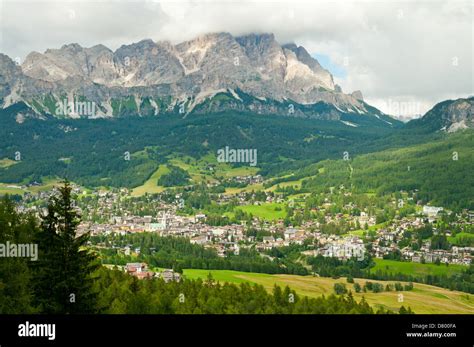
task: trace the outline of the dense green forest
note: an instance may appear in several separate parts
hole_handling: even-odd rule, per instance
[[[0,169],[0,182],[17,182],[37,180],[47,176],[67,177],[74,182],[88,186],[100,186],[133,187],[141,184],[148,179],[161,163],[165,163],[171,154],[186,155],[198,158],[224,147],[257,149],[259,166],[263,175],[275,175],[284,171],[294,170],[328,158],[342,158],[343,152],[350,151],[352,157],[358,153],[369,153],[391,145],[384,139],[394,133],[394,128],[371,126],[351,127],[339,122],[231,112],[190,116],[184,119],[179,114],[160,117],[132,117],[112,119],[60,119],[48,118],[44,120],[27,118],[22,124],[16,122],[15,115],[19,112],[28,112],[26,106],[18,104],[0,111],[0,158],[14,159],[16,151],[21,154],[21,160],[14,165]],[[410,137],[409,142],[423,141],[416,137]]]
[[[179,115],[138,118],[60,120],[49,118],[45,120],[29,119],[20,124],[15,121],[15,114],[23,110],[21,103],[0,111],[0,158],[14,159],[19,152],[21,160],[0,168],[0,182],[11,183],[40,181],[46,177],[67,177],[73,181],[86,186],[99,186],[132,187],[139,186],[155,172],[160,164],[166,163],[177,154],[200,158],[226,146],[237,148],[253,148],[258,150],[259,173],[268,178],[275,177],[271,185],[290,180],[304,179],[302,190],[308,192],[326,190],[331,186],[343,184],[360,192],[372,191],[381,194],[403,190],[418,190],[418,199],[454,209],[474,208],[473,193],[474,146],[472,130],[451,134],[445,134],[411,126],[404,128],[388,128],[372,126],[349,127],[339,122],[230,112],[220,114],[194,115],[184,119]],[[189,178],[188,173],[175,166],[172,172],[161,177],[160,186],[185,185]],[[277,176],[290,175],[284,178]]]
[[[215,281],[210,276],[206,281],[198,280],[194,281],[186,280],[179,282],[165,283],[161,280],[152,280],[140,281],[119,271],[103,271],[100,275],[101,280],[97,283],[101,296],[98,303],[104,313],[183,314],[343,314],[356,314],[389,313],[381,308],[376,312],[363,300],[357,303],[350,294],[346,295],[315,298],[302,297],[298,295],[288,287],[282,288],[275,286],[272,293],[268,293],[263,286],[244,283],[238,285],[226,283],[222,284]],[[400,312],[410,313],[402,305]]]
[[[156,267],[171,268],[179,272],[183,269],[191,268],[195,269],[230,270],[274,274],[285,274],[308,275],[308,271],[300,264],[282,259],[271,260],[261,256],[256,250],[242,248],[238,255],[230,254],[225,257],[219,257],[215,250],[206,249],[202,246],[191,244],[188,238],[164,237],[149,233],[140,233],[140,234],[105,236],[96,236],[91,238],[92,245],[100,244],[110,248],[99,248],[102,262],[106,264],[124,265],[128,262],[136,261],[145,262]],[[120,253],[116,247],[122,248],[129,246],[134,249],[140,247],[140,253],[137,257],[127,256]]]
[[[417,199],[437,205],[448,207],[452,209],[459,210],[463,208],[474,209],[474,152],[474,131],[466,131],[448,136],[444,139],[401,149],[394,149],[357,156],[352,160],[330,160],[322,162],[296,172],[297,178],[306,175],[312,177],[303,181],[302,188],[307,191],[328,191],[330,186],[337,187],[341,185],[352,188],[356,193],[373,192],[381,195],[401,191],[417,191]]]
[[[171,165],[168,165],[170,172],[161,176],[158,181],[157,184],[161,186],[168,187],[178,186],[182,186],[186,185],[190,183],[190,176],[188,172],[179,167]]]

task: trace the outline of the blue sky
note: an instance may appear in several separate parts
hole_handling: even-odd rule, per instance
[[[333,76],[341,79],[345,79],[347,77],[347,73],[346,69],[342,66],[334,63],[335,62],[332,62],[329,56],[322,54],[312,54],[313,58],[317,59],[321,66],[329,71]]]

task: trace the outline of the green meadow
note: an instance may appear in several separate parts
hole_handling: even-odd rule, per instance
[[[470,247],[473,247],[474,245],[474,234],[465,232],[460,232],[454,236],[448,237],[448,242],[454,245],[459,245],[461,244],[461,240],[468,240]]]
[[[251,213],[253,216],[270,221],[284,218],[286,216],[285,205],[278,203],[264,203],[260,205],[247,205],[236,207],[239,209],[247,213]]]
[[[153,173],[149,179],[145,181],[142,185],[137,187],[133,189],[132,194],[134,196],[141,196],[147,193],[151,194],[156,193],[160,193],[165,189],[162,187],[157,185],[158,179],[163,175],[171,171],[164,165],[160,165],[158,169]]]
[[[415,313],[422,314],[474,314],[474,295],[423,284],[414,283],[414,290],[400,292],[392,291],[376,293],[369,292],[365,293],[356,293],[352,290],[356,300],[365,299],[370,305],[376,308],[381,307],[397,312],[400,306],[410,307]],[[288,286],[301,296],[316,297],[333,294],[334,283],[344,283],[348,289],[352,289],[352,284],[347,283],[345,278],[336,279],[310,276],[284,275],[274,275],[226,270],[216,270],[184,269],[184,277],[191,279],[201,279],[206,280],[210,272],[214,280],[218,281],[238,284],[244,282],[259,284],[271,291],[275,285],[283,287]],[[362,286],[368,280],[364,279],[353,279]],[[385,281],[370,280],[384,285],[395,281]]]
[[[425,264],[410,262],[403,262],[391,260],[379,259],[373,259],[376,265],[371,269],[372,273],[378,270],[395,274],[400,273],[407,275],[417,276],[432,275],[450,275],[461,272],[467,268],[462,265],[451,264],[447,266],[448,265],[443,264],[439,265],[431,264]]]

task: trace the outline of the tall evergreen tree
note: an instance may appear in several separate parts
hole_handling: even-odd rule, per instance
[[[32,294],[29,281],[31,276],[28,265],[31,260],[26,258],[12,257],[0,258],[0,314],[34,313],[35,309],[31,306]],[[8,242],[11,244],[28,244],[32,241],[34,232],[37,227],[35,220],[31,215],[27,215],[21,214],[16,211],[14,203],[7,195],[0,200],[0,243],[4,245]]]
[[[97,293],[93,290],[94,272],[99,265],[95,256],[85,247],[89,237],[89,232],[78,236],[76,232],[81,219],[74,205],[74,198],[72,194],[72,188],[67,180],[59,189],[59,194],[52,196],[47,207],[47,214],[42,217],[41,229],[37,236],[39,247],[39,260],[36,265],[34,282],[35,288],[35,300],[42,313],[91,313],[96,312]]]

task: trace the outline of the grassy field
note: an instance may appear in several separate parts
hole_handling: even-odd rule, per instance
[[[372,272],[379,270],[386,272],[395,273],[400,273],[408,275],[418,275],[422,276],[431,274],[432,275],[450,275],[461,272],[467,268],[462,265],[455,265],[451,264],[448,266],[445,265],[425,264],[409,262],[403,262],[391,260],[379,259],[374,259],[376,266],[371,269]]]
[[[28,191],[35,193],[42,191],[48,191],[56,187],[61,185],[61,180],[59,179],[54,178],[50,178],[48,179],[44,179],[42,184],[38,186],[33,186],[28,188]]]
[[[157,182],[160,177],[165,174],[170,172],[170,170],[164,165],[160,165],[159,167],[144,184],[133,189],[132,194],[132,196],[141,196],[147,193],[151,194],[155,193],[159,193],[163,191],[165,189],[162,187],[157,185]]]
[[[370,270],[374,272],[380,270],[387,272],[396,273],[400,273],[408,275],[452,275],[456,273],[459,273],[466,269],[466,267],[462,265],[455,265],[451,264],[448,266],[445,265],[425,264],[392,260],[378,259],[373,259],[376,265]]]
[[[18,185],[14,184],[6,184],[0,183],[0,195],[8,195],[6,194],[13,195],[23,195],[26,191],[20,188]]]
[[[275,191],[279,185],[280,188],[293,187],[296,189],[302,188],[301,187],[303,179],[298,179],[300,180],[292,181],[281,182],[279,183],[274,185],[267,189],[265,190],[270,191]]]
[[[227,164],[218,167],[218,169],[217,174],[225,177],[228,178],[240,176],[247,176],[256,175],[259,169],[255,167],[246,166],[238,167],[231,167]]]
[[[346,235],[349,236],[357,236],[363,238],[366,233],[366,231],[362,229],[358,229],[358,230],[349,231]]]
[[[5,159],[0,159],[0,168],[5,168],[16,164],[20,162],[16,161],[15,161],[8,158],[3,158]]]
[[[243,188],[236,188],[232,187],[230,188],[226,188],[225,194],[230,195],[237,194],[243,192],[250,192],[255,191],[264,190],[263,184],[261,183],[258,183],[254,184],[250,184]]]
[[[474,234],[465,232],[461,232],[454,236],[448,237],[449,244],[450,243],[454,245],[458,245],[461,239],[468,239],[471,247],[474,245]]]
[[[174,158],[170,160],[170,163],[175,166],[179,167],[184,170],[188,172],[193,182],[197,184],[203,182],[214,182],[215,180],[210,174],[212,173],[208,170],[206,170],[206,161],[198,161],[190,157],[185,157],[183,158]]]
[[[416,313],[435,314],[474,314],[474,295],[416,283],[412,291],[403,291],[403,302],[399,302],[399,292],[394,291],[377,293],[353,293],[355,298],[360,300],[363,296],[370,305],[396,311],[403,305],[408,306]],[[312,297],[333,294],[333,287],[335,283],[345,283],[348,289],[352,289],[352,284],[347,283],[345,278],[336,279],[319,277],[288,275],[274,275],[223,270],[184,269],[184,275],[189,279],[206,279],[210,271],[215,280],[222,282],[237,283],[248,282],[262,285],[270,292],[275,284],[283,287],[287,285],[301,295]],[[381,284],[394,283],[393,281],[380,281],[370,280]],[[363,285],[366,279],[355,279],[356,283]]]
[[[23,189],[20,186],[20,184],[12,184],[0,183],[0,195],[4,195],[8,194],[13,195],[17,194],[18,195],[22,195],[27,192],[34,193],[38,193],[36,192],[51,190],[54,186],[58,186],[61,180],[49,178],[44,180],[43,184],[37,186],[33,186]]]
[[[218,163],[214,154],[210,153],[197,160],[194,158],[188,156],[176,157],[170,159],[170,163],[187,171],[191,177],[194,183],[208,182],[212,183],[217,182],[217,178],[223,179],[239,176],[243,176],[256,175],[259,169],[255,167],[246,166],[240,167],[233,167],[226,163]],[[210,170],[211,166],[213,170]]]
[[[226,190],[226,194],[234,194],[242,192],[249,192],[253,190],[255,191],[259,190],[263,190],[269,192],[275,191],[279,185],[282,188],[291,186],[297,189],[301,188],[301,186],[303,179],[299,179],[301,180],[294,181],[282,182],[278,184],[276,184],[267,188],[265,188],[263,184],[259,183],[259,184],[248,185],[247,187],[243,188],[227,188]]]
[[[261,205],[251,205],[239,206],[238,209],[248,213],[252,213],[253,216],[261,218],[269,221],[278,219],[283,218],[286,216],[285,206],[283,204],[273,203],[265,203]],[[281,210],[276,210],[278,208]]]

